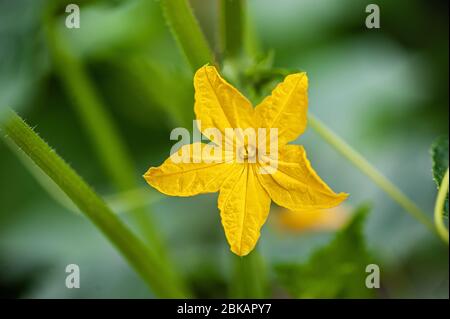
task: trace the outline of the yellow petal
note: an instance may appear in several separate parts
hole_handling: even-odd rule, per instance
[[[289,75],[273,90],[271,95],[264,99],[255,109],[255,121],[258,128],[278,128],[278,141],[280,147],[290,141],[294,140],[305,131],[307,122],[307,112],[308,100],[307,96],[308,80],[306,73],[299,73]]]
[[[144,176],[148,184],[167,195],[178,196],[190,196],[202,193],[217,192],[224,181],[236,164],[232,161],[232,154],[224,154],[222,150],[214,154],[216,149],[207,144],[195,143],[190,145],[186,145],[182,147],[175,153],[170,156],[161,166],[149,169]],[[202,157],[197,153],[201,151]]]
[[[277,166],[274,159],[267,164],[260,164],[260,170],[257,176],[263,186],[273,201],[279,205],[295,211],[300,211],[330,208],[338,205],[349,196],[343,193],[337,194],[332,191],[320,178],[312,168],[306,156],[306,152],[302,146],[294,145],[286,145],[280,148],[277,162]],[[277,169],[271,174],[261,174],[261,171],[267,171],[266,167],[269,163],[273,167]]]
[[[246,164],[240,169],[234,171],[221,187],[218,201],[218,205],[221,212],[221,219],[231,251],[237,255],[244,256],[253,250],[260,236],[260,230],[267,218],[270,208],[270,198],[257,179],[255,165]]]
[[[241,93],[222,78],[218,73],[215,67],[211,66],[204,66],[197,71],[194,77],[195,97],[195,104],[194,109],[197,120],[201,121],[201,132],[208,128],[217,128],[225,135],[225,128],[246,128],[253,127],[253,118],[254,110],[251,104]]]

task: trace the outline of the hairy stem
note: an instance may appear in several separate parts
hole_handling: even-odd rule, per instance
[[[70,43],[66,43],[50,16],[46,22],[46,33],[48,42],[57,73],[60,77],[66,91],[73,102],[72,104],[86,130],[97,156],[117,191],[122,192],[130,190],[139,186],[133,162],[109,112],[99,96],[97,91],[82,63],[72,52],[70,48]],[[139,208],[133,211],[131,215],[134,219],[136,225],[149,244],[163,255],[165,254],[162,241],[147,210]],[[145,202],[145,198],[141,197],[142,202]]]
[[[157,295],[161,297],[176,298],[186,297],[187,295],[183,288],[179,283],[174,273],[162,263],[158,254],[151,250],[124,225],[105,203],[63,159],[52,149],[13,111],[9,110],[0,127],[11,141],[15,143],[25,154],[49,176],[74,203],[105,235],[117,248]]]

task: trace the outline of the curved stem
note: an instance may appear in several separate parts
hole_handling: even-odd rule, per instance
[[[148,248],[112,211],[107,205],[77,173],[44,141],[13,111],[9,109],[0,127],[10,140],[16,144],[29,158],[44,171],[73,202],[104,234],[110,240],[142,277],[155,293],[160,297],[175,298],[182,298],[188,296],[177,275],[162,262],[158,253]]]
[[[440,237],[449,245],[449,233],[445,226],[443,219],[443,213],[447,195],[449,190],[449,170],[448,168],[441,183],[436,201],[434,213],[434,220],[437,231]]]
[[[381,173],[364,157],[318,119],[313,115],[309,113],[309,124],[325,141],[333,147],[355,166],[367,176],[387,194],[410,214],[435,234],[438,234],[433,224],[424,212],[395,185]]]
[[[107,108],[99,95],[82,62],[72,51],[70,47],[49,13],[45,21],[46,36],[55,68],[68,95],[73,101],[72,105],[86,131],[103,168],[110,178],[115,188],[121,192],[133,189],[139,186],[133,162],[126,146]],[[160,252],[162,258],[166,258],[164,243],[154,222],[151,213],[143,207],[133,210],[132,216],[135,225],[153,248]],[[141,202],[145,203],[145,197],[141,196]]]
[[[34,162],[13,142],[4,136],[0,136],[3,140],[5,144],[23,165],[37,182],[48,194],[53,200],[69,211],[76,214],[80,214],[79,210],[70,199],[46,173]],[[139,187],[131,190],[105,195],[103,197],[107,205],[112,208],[116,214],[131,212],[138,208],[142,208],[148,206],[161,199],[162,197],[159,193],[155,192],[149,191],[148,187]]]

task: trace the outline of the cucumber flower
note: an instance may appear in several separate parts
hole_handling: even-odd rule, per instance
[[[308,97],[307,96],[308,80],[306,73],[298,73],[289,75],[273,90],[272,94],[255,107],[235,88],[224,80],[213,66],[204,66],[197,71],[194,77],[195,97],[194,111],[202,133],[211,140],[211,143],[195,143],[183,146],[169,157],[161,166],[149,169],[144,176],[148,184],[167,195],[176,196],[191,196],[204,193],[219,192],[218,203],[222,223],[231,251],[237,255],[244,256],[253,250],[260,236],[261,229],[267,219],[272,201],[278,205],[294,211],[325,209],[339,205],[349,195],[342,193],[336,194],[315,172],[307,158],[305,150],[301,145],[288,145],[306,130]],[[253,130],[258,138],[258,143],[249,133]],[[271,152],[267,154],[266,148],[270,145]],[[271,138],[266,141],[268,134]]]

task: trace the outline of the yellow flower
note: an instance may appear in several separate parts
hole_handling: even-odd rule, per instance
[[[300,233],[322,231],[328,231],[340,229],[347,221],[349,216],[346,208],[341,205],[341,206],[331,208],[308,211],[293,211],[283,208],[276,215],[276,222],[281,229],[294,232],[295,233]]]
[[[182,146],[179,151],[171,155],[161,166],[149,169],[144,177],[149,184],[164,194],[175,196],[188,196],[219,191],[218,206],[226,236],[232,252],[243,257],[253,250],[259,238],[261,229],[267,218],[272,200],[279,205],[295,211],[321,209],[336,206],[347,198],[348,194],[336,194],[325,184],[311,167],[302,146],[286,144],[295,139],[306,130],[307,116],[307,95],[308,79],[305,73],[292,74],[276,87],[270,96],[264,99],[256,108],[236,89],[224,80],[213,66],[204,66],[197,71],[194,77],[195,97],[194,111],[197,119],[201,124],[200,130],[206,137],[211,137],[210,129],[217,129],[225,139],[225,145],[232,145],[231,149],[212,146],[208,144],[198,143]],[[231,139],[227,133],[230,128],[246,129],[248,128],[277,129],[278,149],[275,156],[262,154],[262,144],[258,144],[239,133]],[[198,158],[199,150],[202,158]]]

